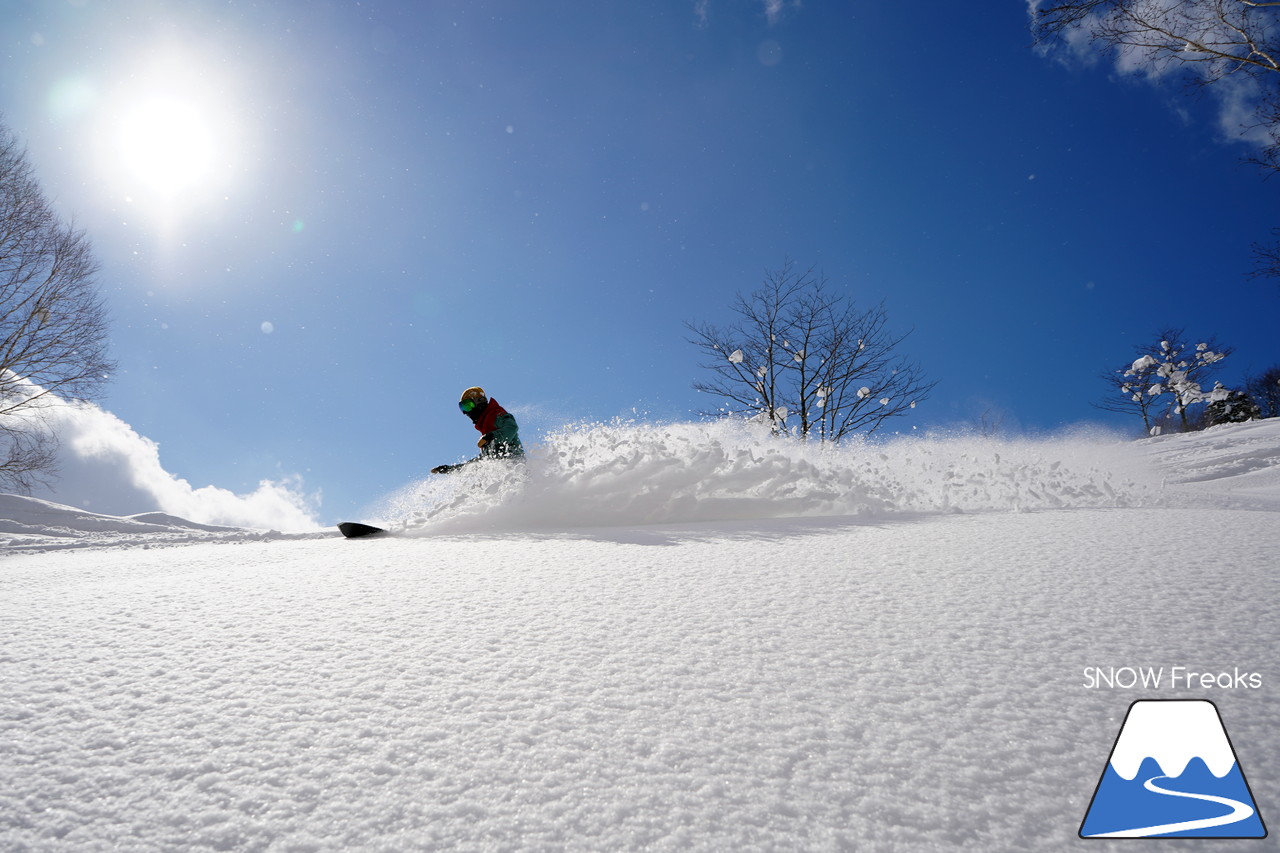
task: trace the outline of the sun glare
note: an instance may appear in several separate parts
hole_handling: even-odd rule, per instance
[[[224,65],[189,47],[180,51],[172,45],[131,67],[123,67],[104,101],[98,135],[98,166],[109,187],[141,213],[171,223],[225,196],[243,168],[245,138],[237,119],[242,114],[236,83]]]
[[[121,112],[117,140],[121,163],[130,174],[153,191],[165,194],[176,193],[199,186],[211,177],[214,153],[214,136],[206,118],[195,104],[174,97],[152,96],[143,99]]]

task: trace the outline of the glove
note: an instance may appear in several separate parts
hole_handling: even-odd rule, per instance
[[[448,474],[460,467],[459,465],[454,465],[446,464],[444,465],[440,465],[430,469],[430,473],[435,474]]]
[[[477,447],[482,449],[492,441],[492,436],[489,434],[485,434],[477,443]]]

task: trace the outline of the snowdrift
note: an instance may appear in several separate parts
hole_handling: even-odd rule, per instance
[[[9,494],[0,494],[0,545],[7,551],[38,550],[59,550],[67,548],[97,547],[120,544],[183,544],[202,541],[241,541],[283,537],[281,533],[198,523],[160,512],[143,513],[129,516],[114,516],[96,513],[36,498]]]
[[[869,519],[921,514],[1145,505],[1158,499],[1160,478],[1131,442],[1103,432],[1036,440],[998,440],[971,436],[897,437],[826,447],[773,436],[749,423],[704,423],[577,425],[550,434],[525,463],[479,462],[447,477],[430,477],[407,486],[373,511],[383,522],[413,535],[573,526],[605,526],[799,517],[850,516]]]

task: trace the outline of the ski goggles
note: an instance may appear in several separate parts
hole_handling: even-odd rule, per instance
[[[458,405],[461,412],[468,415],[478,407],[477,401],[470,399],[460,401]]]

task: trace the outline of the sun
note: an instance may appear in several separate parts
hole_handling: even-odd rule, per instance
[[[243,87],[234,71],[192,46],[170,47],[121,66],[102,104],[94,137],[99,174],[112,196],[127,203],[136,214],[172,224],[223,200],[243,176],[247,140],[243,123]]]
[[[119,115],[116,136],[119,161],[128,174],[153,193],[172,195],[206,185],[213,175],[216,136],[207,115],[195,102],[170,95],[149,95],[122,109]]]

